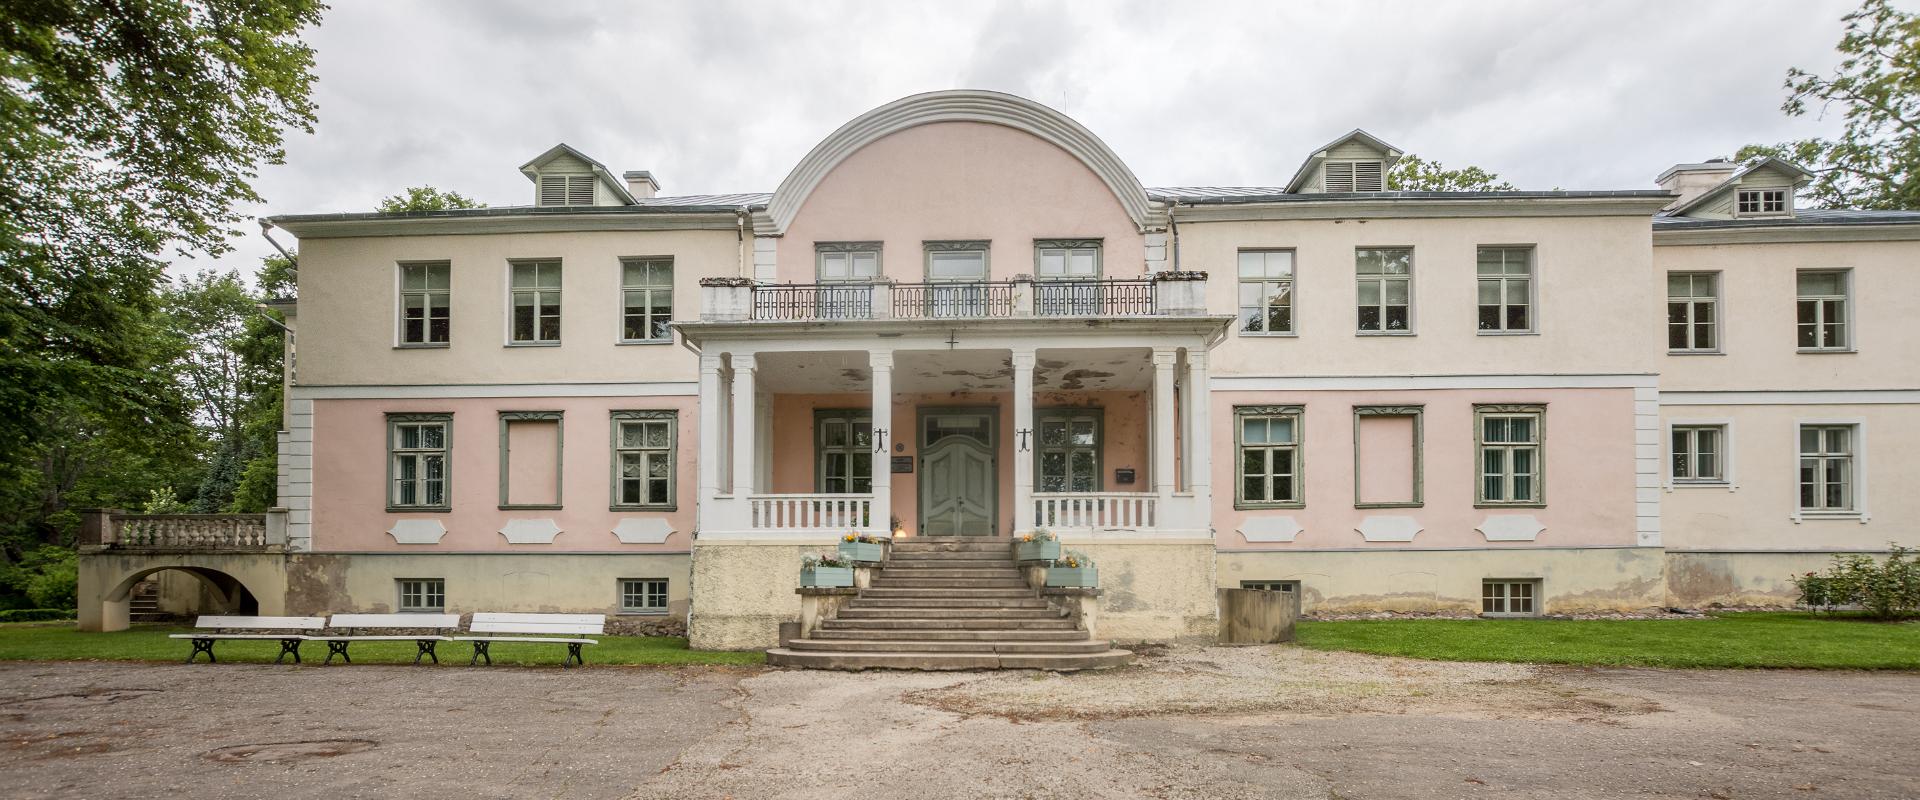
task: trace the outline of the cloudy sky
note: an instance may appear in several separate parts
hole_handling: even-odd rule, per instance
[[[1408,151],[1453,165],[1479,164],[1526,188],[1649,188],[1656,173],[1676,162],[1730,155],[1739,145],[1832,133],[1836,119],[1787,118],[1779,110],[1787,68],[1829,69],[1849,2],[1773,0],[1550,2],[903,2],[497,2],[490,0],[338,0],[309,40],[317,50],[319,123],[313,135],[291,135],[285,165],[265,167],[257,186],[268,201],[256,214],[371,210],[380,198],[421,183],[458,191],[495,206],[530,203],[532,186],[515,168],[557,142],[566,141],[616,170],[651,169],[668,194],[770,191],[811,147],[843,122],[873,107],[911,93],[950,88],[985,88],[1027,96],[1076,117],[1120,154],[1147,186],[1283,184],[1310,148],[1359,126]],[[269,248],[251,231],[218,266],[248,270]]]

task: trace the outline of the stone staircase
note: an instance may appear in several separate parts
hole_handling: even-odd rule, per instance
[[[904,539],[893,543],[890,555],[870,584],[808,638],[796,639],[767,653],[769,665],[850,670],[877,668],[933,670],[1017,668],[1055,670],[1075,670],[1125,665],[1133,654],[1094,639],[1027,584],[1005,540]]]

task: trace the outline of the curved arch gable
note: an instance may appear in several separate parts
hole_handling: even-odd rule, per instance
[[[836,166],[866,145],[901,130],[936,122],[966,121],[996,124],[1029,133],[1058,147],[1077,158],[1106,184],[1135,225],[1144,231],[1149,227],[1151,209],[1144,188],[1124,162],[1093,133],[1060,112],[1022,97],[996,92],[953,89],[910,96],[869,111],[840,127],[809,152],[780,184],[767,208],[774,235],[784,235],[811,193]]]

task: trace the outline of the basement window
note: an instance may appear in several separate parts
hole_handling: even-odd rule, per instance
[[[1244,589],[1274,591],[1289,594],[1298,594],[1300,581],[1296,580],[1242,580],[1240,588]]]
[[[1482,617],[1517,617],[1538,616],[1541,580],[1536,579],[1491,579],[1483,581]]]
[[[399,598],[398,609],[402,612],[444,612],[445,606],[444,579],[432,578],[417,578],[396,580]]]
[[[621,600],[620,611],[626,614],[665,614],[668,607],[668,581],[664,579],[620,579]]]

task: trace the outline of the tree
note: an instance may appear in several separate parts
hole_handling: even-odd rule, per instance
[[[250,456],[241,471],[226,511],[238,513],[259,513],[277,504],[278,453],[278,431],[282,428],[284,395],[283,370],[285,340],[284,321],[277,312],[264,312],[248,318],[245,334],[235,347],[243,362],[241,392],[247,398],[241,409],[241,435],[248,444]],[[291,294],[294,288],[294,262],[279,256],[265,258],[256,275],[260,295],[267,299]]]
[[[1789,70],[1784,86],[1791,93],[1781,108],[1789,116],[1803,116],[1816,107],[1820,116],[1837,109],[1846,124],[1838,139],[1814,138],[1769,145],[1749,145],[1738,150],[1735,160],[1748,161],[1767,156],[1781,157],[1807,168],[1816,176],[1802,196],[1818,207],[1874,209],[1920,209],[1920,17],[1895,9],[1885,0],[1868,0],[1859,8],[1843,17],[1845,32],[1837,48],[1844,56],[1832,76],[1821,76],[1796,68]]]
[[[485,204],[451,191],[443,191],[431,186],[408,187],[403,193],[382,199],[377,210],[383,213],[392,213],[484,208]]]
[[[1396,191],[1435,191],[1458,192],[1513,191],[1516,187],[1500,179],[1497,175],[1475,166],[1450,171],[1437,161],[1425,160],[1410,152],[1397,160],[1386,175],[1386,189]]]

